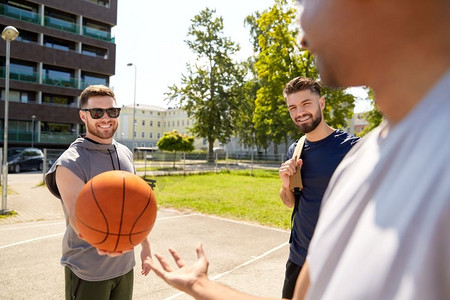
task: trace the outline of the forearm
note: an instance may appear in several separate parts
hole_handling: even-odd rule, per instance
[[[279,192],[280,197],[285,205],[290,208],[291,208],[294,206],[295,202],[295,200],[293,192],[287,187],[282,187]]]
[[[254,296],[238,291],[227,286],[208,279],[207,277],[202,277],[193,284],[191,290],[185,291],[196,299],[203,300],[219,300],[223,299],[244,300],[269,299],[270,298],[266,298]]]

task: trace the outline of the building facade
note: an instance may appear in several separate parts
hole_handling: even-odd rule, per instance
[[[10,63],[8,137],[8,146],[28,146],[32,144],[40,148],[66,148],[84,128],[78,114],[79,104],[79,95],[86,86],[93,84],[101,84],[109,86],[109,79],[115,72],[116,46],[110,30],[117,22],[117,0],[72,0],[68,1],[52,0],[2,0],[0,4],[0,27],[13,26],[18,29],[19,35],[10,45]],[[0,38],[0,82],[1,94],[0,111],[1,125],[0,139],[3,143],[5,92],[5,82],[6,42]]]
[[[131,149],[139,147],[154,148],[165,132],[176,130],[181,134],[192,135],[188,128],[193,126],[193,120],[189,118],[184,110],[177,108],[163,108],[158,106],[137,104],[134,114],[135,116],[135,123],[133,129],[133,105],[129,105],[121,107],[121,113],[119,117],[119,126],[116,132],[115,139]],[[196,149],[206,149],[207,145],[204,139],[195,139],[194,145]]]

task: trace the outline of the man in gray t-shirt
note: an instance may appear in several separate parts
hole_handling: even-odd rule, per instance
[[[70,146],[57,160],[46,175],[45,179],[47,186],[52,193],[62,201],[66,218],[67,226],[63,241],[61,264],[65,267],[66,299],[131,299],[133,291],[133,268],[135,264],[134,251],[108,253],[94,247],[79,237],[74,215],[76,200],[85,183],[98,174],[112,170],[122,170],[135,173],[132,154],[128,148],[112,139],[117,128],[120,109],[115,107],[116,101],[113,93],[108,87],[96,85],[87,87],[81,94],[81,104],[80,117],[86,126],[86,135],[77,139]],[[142,274],[147,275],[150,271],[151,250],[147,237],[141,244]]]

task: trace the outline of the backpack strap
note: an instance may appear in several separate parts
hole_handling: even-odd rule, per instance
[[[292,228],[294,218],[298,208],[301,191],[303,189],[303,185],[302,183],[300,167],[296,165],[296,172],[291,176],[290,177],[290,189],[293,191],[294,195],[295,202],[291,217],[291,226]],[[296,163],[300,158],[303,148],[306,136],[304,134],[299,140],[294,151],[293,158],[294,159]],[[292,231],[289,240],[290,244],[292,241]]]
[[[301,178],[300,167],[296,165],[296,172],[291,176],[290,177],[290,189],[294,192],[296,187],[300,190],[304,189],[303,188],[302,180]],[[305,135],[303,135],[299,140],[294,151],[293,158],[297,165],[297,162],[300,158],[304,144],[305,140]]]

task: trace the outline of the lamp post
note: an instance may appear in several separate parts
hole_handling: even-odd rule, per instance
[[[34,143],[34,124],[36,116],[34,115],[32,115],[32,126],[31,130],[32,129],[31,142],[31,146],[33,149]]]
[[[5,84],[5,102],[4,125],[4,144],[3,148],[2,183],[2,207],[1,214],[8,214],[9,212],[7,209],[7,187],[8,165],[7,157],[8,147],[8,128],[9,92],[10,63],[10,42],[14,40],[19,34],[18,30],[12,26],[6,26],[2,32],[2,37],[6,42],[6,61]]]
[[[135,127],[136,121],[135,117],[136,109],[136,86],[137,72],[137,68],[136,64],[130,63],[128,63],[127,66],[134,66],[135,70],[134,87],[134,92],[133,111],[133,124],[132,129],[133,127],[132,138],[132,151],[134,157],[134,153],[135,135]]]

